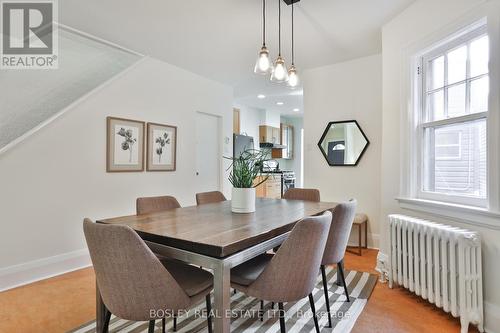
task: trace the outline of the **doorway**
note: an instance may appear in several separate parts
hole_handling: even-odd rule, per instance
[[[221,142],[221,117],[214,115],[200,112],[196,112],[196,172],[196,190],[199,192],[221,190],[221,161],[222,157]]]

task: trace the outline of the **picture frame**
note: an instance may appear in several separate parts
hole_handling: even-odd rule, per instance
[[[145,122],[141,121],[114,117],[107,117],[107,127],[106,172],[140,172],[144,171],[144,151],[145,129]]]
[[[146,158],[147,171],[176,171],[176,163],[177,127],[172,125],[153,123],[148,123],[147,126],[147,160]]]

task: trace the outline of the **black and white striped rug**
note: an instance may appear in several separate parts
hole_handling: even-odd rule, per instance
[[[377,276],[373,274],[351,271],[346,271],[346,278],[351,302],[346,302],[343,287],[338,287],[335,283],[337,275],[336,269],[328,268],[327,273],[333,328],[327,328],[328,320],[322,283],[321,275],[318,276],[318,282],[313,294],[320,327],[322,332],[350,332],[355,322],[361,313],[377,282]],[[278,310],[276,304],[273,311],[270,303],[264,302],[264,317],[262,322],[258,316],[261,301],[238,292],[231,297],[231,332],[246,333],[276,333],[280,331]],[[308,298],[305,298],[297,302],[285,304],[287,333],[299,332],[315,332],[314,324]],[[201,302],[198,306],[192,309],[183,316],[178,318],[177,332],[182,333],[195,332],[204,333],[208,332],[205,314],[205,302]],[[141,333],[148,331],[148,322],[135,322],[125,320],[112,316],[108,332],[133,333]],[[95,332],[95,320],[69,332],[74,333],[88,333]],[[167,331],[172,333],[172,322],[169,318],[167,322]],[[156,332],[161,332],[161,320],[156,320]]]

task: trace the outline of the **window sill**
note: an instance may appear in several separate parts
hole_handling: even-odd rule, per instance
[[[439,217],[451,219],[463,223],[471,225],[484,227],[489,229],[500,230],[500,212],[495,212],[480,208],[475,207],[429,200],[409,198],[396,198],[401,208],[416,211],[427,213]]]

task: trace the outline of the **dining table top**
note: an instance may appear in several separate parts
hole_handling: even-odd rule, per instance
[[[336,203],[278,199],[256,198],[256,212],[244,214],[231,212],[231,201],[226,201],[215,203],[180,208],[147,214],[126,216],[99,220],[96,223],[127,225],[136,231],[144,240],[218,258],[223,258],[260,243],[290,231],[297,222],[306,217],[320,214],[336,207]]]

